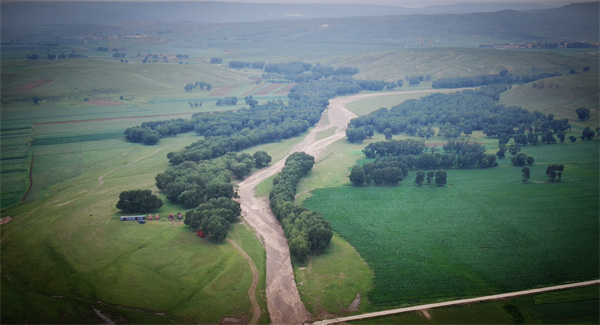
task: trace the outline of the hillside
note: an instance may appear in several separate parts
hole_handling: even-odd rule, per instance
[[[138,23],[118,23],[127,33],[157,33],[170,39],[185,37],[199,41],[213,41],[210,46],[223,47],[232,47],[231,41],[238,48],[264,49],[273,47],[275,52],[281,47],[320,49],[341,49],[368,52],[410,47],[464,46],[477,47],[481,44],[492,43],[545,41],[597,41],[599,37],[598,24],[598,2],[572,4],[559,8],[529,11],[506,10],[493,12],[462,14],[425,14],[397,15],[393,9],[385,16],[369,16],[367,11],[353,13],[365,15],[351,17],[335,16],[316,18],[282,19],[276,15],[267,21],[236,23],[211,23],[208,19],[201,23],[189,21],[184,16],[170,15],[168,10],[164,12],[164,19],[171,19],[166,26],[165,21],[152,22],[156,17],[154,10],[160,10],[159,4],[150,5],[143,20],[138,11],[128,19],[138,19]],[[37,27],[31,31],[48,34],[80,37],[92,34],[95,23],[97,33],[116,33],[116,27],[109,18],[82,21],[88,11],[79,8],[80,15],[74,15],[72,19],[63,19],[61,25]],[[11,17],[3,8],[3,42],[9,39],[29,35],[28,28],[12,26],[18,22],[11,23]],[[117,11],[114,17],[120,17],[129,11]],[[253,7],[248,12],[260,11],[260,7]],[[34,17],[31,21],[45,21]],[[73,24],[81,24],[74,29]]]

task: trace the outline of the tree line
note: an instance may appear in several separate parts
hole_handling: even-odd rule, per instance
[[[304,207],[296,205],[294,203],[296,188],[301,178],[311,170],[314,164],[314,157],[302,152],[297,152],[290,155],[286,160],[284,168],[273,180],[273,187],[269,195],[270,205],[275,217],[280,221],[289,245],[291,255],[300,262],[304,262],[309,254],[317,254],[323,251],[331,241],[333,233],[330,223],[324,219],[320,213],[311,211]]]
[[[207,91],[210,91],[212,89],[212,85],[211,84],[206,82],[201,82],[197,81],[193,83],[189,83],[184,86],[184,90],[185,88],[186,92],[189,92],[197,88],[201,89],[202,90],[206,88]]]
[[[493,85],[484,87],[478,90],[469,90],[448,94],[434,94],[418,99],[408,100],[389,109],[381,108],[363,116],[351,120],[346,131],[347,138],[351,142],[361,142],[376,131],[385,134],[387,139],[391,139],[392,135],[404,133],[410,136],[418,136],[424,138],[429,138],[435,135],[432,126],[437,125],[439,129],[438,136],[448,139],[460,137],[463,133],[466,137],[476,130],[482,131],[489,137],[510,137],[530,130],[541,134],[549,132],[557,134],[571,128],[567,119],[556,120],[552,114],[546,115],[536,111],[532,113],[519,107],[508,107],[496,103],[500,93],[508,89],[506,85]]]
[[[443,152],[437,152],[437,148],[431,148],[430,153],[422,140],[409,139],[405,140],[394,140],[371,143],[362,150],[366,158],[375,160],[354,165],[349,176],[351,182],[357,186],[373,184],[378,185],[382,184],[394,185],[403,180],[408,174],[408,170],[428,170],[456,168],[488,168],[497,166],[496,155],[486,153],[483,145],[466,141],[450,141],[442,147]]]
[[[442,78],[432,82],[432,88],[436,89],[445,88],[477,87],[495,84],[520,84],[532,82],[537,80],[562,75],[559,73],[546,73],[530,76],[514,76],[506,70],[502,70],[497,74],[466,77]]]

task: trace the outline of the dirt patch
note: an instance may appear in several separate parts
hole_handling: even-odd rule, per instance
[[[285,95],[286,94],[290,92],[288,91],[296,85],[295,83],[291,83],[280,89],[275,92],[274,94],[283,95],[281,94]]]
[[[0,218],[0,225],[5,224],[11,221],[12,219],[12,217],[8,216],[6,217]]]
[[[86,102],[88,103],[95,106],[111,106],[122,105],[122,103],[117,102],[109,100],[103,99],[91,99]]]
[[[247,96],[252,94],[262,87],[264,86],[262,85],[258,85],[249,90],[244,93],[243,96]]]
[[[246,324],[245,320],[243,318],[231,317],[224,317],[219,324]]]
[[[25,91],[30,90],[35,88],[40,87],[53,81],[55,80],[53,79],[39,79],[41,80],[34,81],[22,86],[15,89],[17,91]]]
[[[282,86],[282,84],[280,83],[274,83],[256,92],[256,95],[264,95],[268,94]]]
[[[235,86],[230,85],[228,86],[221,86],[213,87],[213,92],[210,93],[209,96],[213,96],[215,97],[228,95],[227,94],[230,92],[238,88],[239,87]]]
[[[358,311],[358,308],[361,302],[361,293],[357,293],[355,298],[347,308],[346,311],[349,312],[353,312]]]

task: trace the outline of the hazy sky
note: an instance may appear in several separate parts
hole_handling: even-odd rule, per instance
[[[317,3],[340,4],[365,4],[388,5],[396,5],[406,7],[423,7],[433,5],[445,5],[459,3],[534,3],[552,5],[564,5],[575,2],[591,2],[595,0],[57,0],[60,1],[114,1],[120,2],[125,1],[136,1],[140,2],[155,1],[163,2],[186,1],[209,1],[228,2],[251,3]],[[24,1],[32,1],[30,0],[16,0],[17,2]],[[40,0],[43,1],[57,1],[55,0]]]

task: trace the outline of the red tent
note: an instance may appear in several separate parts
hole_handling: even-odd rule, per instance
[[[196,235],[202,238],[205,237],[204,233],[200,230],[199,231],[198,230],[196,234],[198,234]]]

